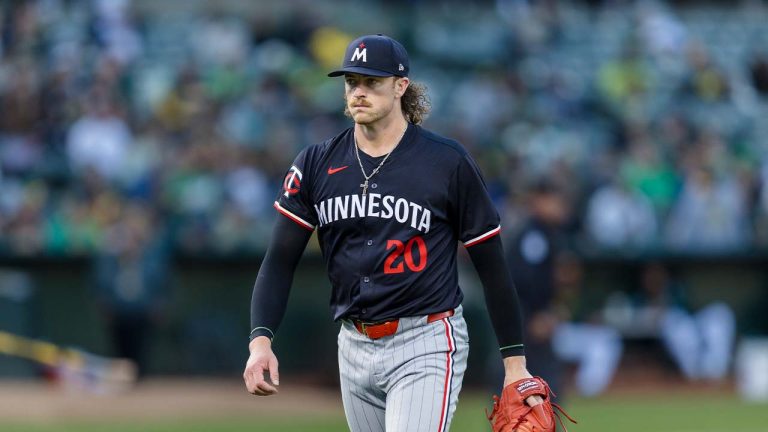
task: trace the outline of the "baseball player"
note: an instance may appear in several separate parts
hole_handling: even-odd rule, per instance
[[[329,140],[302,150],[288,170],[274,206],[280,214],[254,287],[251,308],[250,355],[243,374],[248,392],[263,396],[276,394],[279,384],[278,361],[272,350],[272,339],[284,314],[295,268],[312,233],[316,229],[332,287],[330,306],[334,319],[342,324],[337,340],[342,400],[351,431],[449,431],[467,363],[469,344],[461,303],[463,296],[457,281],[457,241],[466,247],[482,282],[489,314],[499,342],[505,370],[505,385],[530,376],[525,361],[518,298],[502,251],[499,219],[474,160],[460,144],[419,127],[430,106],[423,86],[409,82],[409,57],[401,43],[381,34],[359,37],[346,50],[342,68],[327,75],[344,77],[345,112],[355,124]],[[524,398],[530,406],[543,402],[538,395]]]

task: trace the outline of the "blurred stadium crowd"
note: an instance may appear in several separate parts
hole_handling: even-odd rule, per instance
[[[687,253],[737,253],[768,249],[768,25],[766,2],[676,7],[654,2],[576,2],[500,0],[471,5],[466,2],[372,2],[366,6],[334,6],[327,1],[267,2],[188,2],[183,9],[161,2],[118,0],[75,1],[39,0],[2,3],[0,22],[0,253],[12,256],[81,255],[115,247],[132,234],[164,231],[178,252],[225,254],[263,250],[275,214],[270,205],[297,150],[328,138],[351,123],[343,116],[342,83],[324,76],[338,62],[347,42],[361,33],[385,32],[405,42],[412,59],[412,78],[429,86],[434,109],[425,126],[462,142],[475,156],[508,227],[523,220],[522,198],[527,186],[544,178],[565,190],[572,210],[571,238],[585,249]]]

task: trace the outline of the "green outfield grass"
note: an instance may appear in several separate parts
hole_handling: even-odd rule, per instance
[[[753,405],[745,404],[731,396],[720,398],[710,395],[694,396],[646,396],[642,397],[634,396],[615,397],[590,400],[573,399],[567,407],[568,411],[580,421],[579,425],[569,425],[569,432],[768,432],[768,405]],[[204,421],[171,421],[144,423],[139,420],[132,424],[98,423],[77,423],[51,426],[3,425],[0,420],[0,430],[7,432],[75,432],[139,432],[205,432],[255,431],[300,432],[338,432],[347,430],[344,419],[321,416],[309,418],[301,416],[301,408],[297,406],[297,415],[293,418],[245,418],[211,419]],[[460,432],[490,431],[483,413],[485,405],[484,398],[468,395],[461,399],[451,431]]]

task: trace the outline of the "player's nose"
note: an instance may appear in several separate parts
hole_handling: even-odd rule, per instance
[[[364,90],[363,86],[358,85],[354,87],[351,94],[353,98],[364,98],[366,94],[365,90]]]

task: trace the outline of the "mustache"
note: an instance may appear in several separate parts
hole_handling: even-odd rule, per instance
[[[350,107],[351,106],[356,106],[369,107],[372,105],[363,99],[357,99],[349,102]]]

